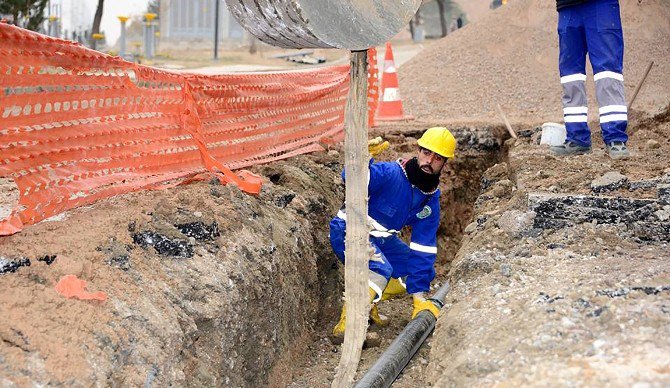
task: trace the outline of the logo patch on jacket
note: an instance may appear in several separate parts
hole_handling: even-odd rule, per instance
[[[415,215],[420,219],[424,219],[428,217],[432,214],[432,209],[429,207],[431,206],[426,205],[420,212]]]

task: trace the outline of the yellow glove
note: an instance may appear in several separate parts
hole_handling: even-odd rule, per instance
[[[422,296],[413,295],[413,306],[412,319],[414,319],[418,313],[424,310],[428,310],[437,318],[439,315],[440,310],[432,301],[427,300]]]
[[[383,292],[381,300],[389,300],[395,297],[400,296],[406,294],[406,288],[399,280],[395,278],[391,278]]]
[[[368,148],[369,154],[373,157],[375,157],[380,154],[387,149],[390,145],[388,141],[384,141],[381,137],[377,137],[377,138],[369,140],[368,143]]]

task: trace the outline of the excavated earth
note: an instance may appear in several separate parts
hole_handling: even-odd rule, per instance
[[[259,197],[247,195],[230,186],[222,186],[215,180],[120,196],[68,212],[0,240],[0,385],[161,385],[286,386],[328,385],[338,360],[338,346],[332,345],[327,335],[338,316],[341,305],[343,267],[338,264],[328,242],[328,222],[343,202],[342,150],[339,146],[328,151],[254,168],[265,182]],[[440,233],[439,278],[444,279],[479,192],[478,181],[483,171],[501,159],[502,128],[462,128],[455,131],[464,149],[442,175],[443,211]],[[383,305],[381,312],[393,318],[391,326],[378,331],[382,344],[367,352],[368,366],[409,320],[410,304],[406,298]],[[104,291],[108,297],[104,302],[63,298],[53,286],[65,275],[74,275],[88,282],[88,291]],[[385,135],[395,146],[384,154],[386,161],[414,155],[420,129],[406,131],[388,130]]]
[[[628,97],[651,59],[657,61],[630,117],[631,161],[611,161],[605,154],[595,122],[592,154],[560,160],[540,143],[539,123],[560,120],[560,91],[556,67],[555,10],[540,0],[515,0],[430,46],[399,72],[402,94],[416,120],[375,129],[394,145],[381,158],[387,160],[413,155],[417,136],[429,125],[450,124],[459,141],[458,157],[450,161],[442,178],[442,222],[439,232],[436,288],[447,280],[452,288],[434,333],[394,386],[669,386],[670,382],[670,118],[668,103],[668,0],[622,1],[627,48],[625,77]],[[0,238],[0,386],[52,385],[235,386],[329,386],[341,353],[327,337],[341,309],[342,270],[328,244],[328,221],[342,204],[344,194],[341,182],[342,148],[253,168],[266,183],[258,196],[245,195],[234,187],[203,181],[159,191],[146,191],[116,197],[45,220],[13,236]],[[412,300],[407,297],[381,303],[380,311],[391,318],[390,326],[369,328],[378,335],[378,343],[364,350],[358,377],[366,370],[409,320]],[[88,290],[106,292],[106,301],[67,300],[53,288],[61,277],[70,274],[88,282]],[[494,110],[500,101],[520,135],[516,142],[508,139]],[[0,180],[0,215],[17,194],[10,180]],[[457,122],[496,124],[451,125]]]
[[[327,242],[327,222],[343,201],[341,148],[254,168],[264,178],[265,186],[257,198],[211,180],[164,190],[123,195],[69,212],[0,240],[0,385],[120,385],[329,386],[340,351],[327,337],[341,307],[342,271]],[[630,145],[635,158],[625,163],[608,160],[597,139],[592,154],[568,159],[555,158],[539,140],[539,128],[523,128],[517,141],[506,140],[502,127],[455,127],[460,152],[447,166],[441,182],[443,216],[440,230],[437,287],[447,281],[453,286],[435,332],[394,386],[549,385],[629,385],[662,386],[670,384],[670,257],[667,252],[670,239],[670,173],[666,156],[670,150],[670,112],[633,118]],[[409,321],[412,301],[407,297],[381,303],[380,311],[392,319],[389,327],[369,329],[378,334],[379,344],[364,350],[359,377]],[[382,159],[412,156],[420,128],[405,123],[376,129],[394,144]],[[55,282],[68,273],[87,281],[89,290],[106,292],[107,301],[68,300],[54,291]]]
[[[15,235],[0,239],[0,386],[88,386],[95,385],[154,386],[182,385],[203,386],[256,386],[265,384],[278,357],[297,351],[310,340],[311,330],[319,314],[337,303],[339,291],[340,284],[327,239],[328,216],[339,207],[343,196],[339,175],[341,163],[324,153],[258,167],[256,172],[264,176],[265,183],[259,197],[248,195],[231,186],[221,186],[215,181],[190,184],[163,191],[143,192],[120,196],[65,213],[62,217],[34,225]],[[70,274],[88,282],[89,291],[104,291],[108,297],[105,301],[86,301],[61,297],[53,287],[62,276]]]
[[[482,180],[482,191],[475,204],[474,221],[466,227],[462,246],[453,262],[449,277],[452,287],[444,315],[439,320],[433,337],[425,383],[437,386],[549,386],[667,386],[670,382],[670,229],[670,139],[670,108],[658,116],[633,119],[631,123],[633,159],[626,161],[612,161],[604,154],[602,142],[595,142],[593,154],[560,160],[550,154],[546,146],[538,145],[540,132],[529,128],[515,144],[508,140],[508,159],[486,171]]]

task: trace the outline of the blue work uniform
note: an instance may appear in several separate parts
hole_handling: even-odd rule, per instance
[[[606,144],[616,141],[626,142],[628,138],[626,133],[627,123],[627,108],[624,94],[623,71],[624,42],[618,0],[590,0],[580,4],[560,7],[558,11],[559,59],[560,78],[563,89],[564,120],[567,132],[567,140],[582,146],[591,146],[591,140],[587,117],[588,110],[585,84],[586,78],[585,64],[587,52],[593,69],[603,138]]]
[[[383,162],[375,163],[371,160],[368,190],[369,198],[368,220],[372,227],[370,234],[370,242],[376,253],[369,261],[370,277],[370,285],[380,296],[390,277],[398,278],[406,277],[407,293],[428,292],[430,285],[435,276],[434,264],[437,251],[436,235],[440,220],[439,189],[427,194],[410,183],[400,162]],[[346,221],[346,215],[343,208],[330,223],[330,240],[334,251],[341,261],[344,262]],[[412,227],[411,242],[408,247],[397,235],[402,228],[408,225]]]

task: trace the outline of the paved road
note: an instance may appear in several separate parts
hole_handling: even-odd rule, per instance
[[[209,75],[214,75],[223,73],[252,72],[265,72],[303,70],[313,68],[313,66],[305,66],[297,69],[293,66],[288,66],[284,67],[280,66],[254,65],[239,65],[221,66],[211,66],[195,69],[182,70],[185,72]],[[397,67],[401,66],[423,50],[423,45],[418,44],[412,45],[401,45],[393,47],[394,60]],[[381,74],[383,67],[385,55],[385,47],[378,48],[378,67]],[[324,64],[321,66],[330,66],[346,64],[350,60],[346,57]]]

